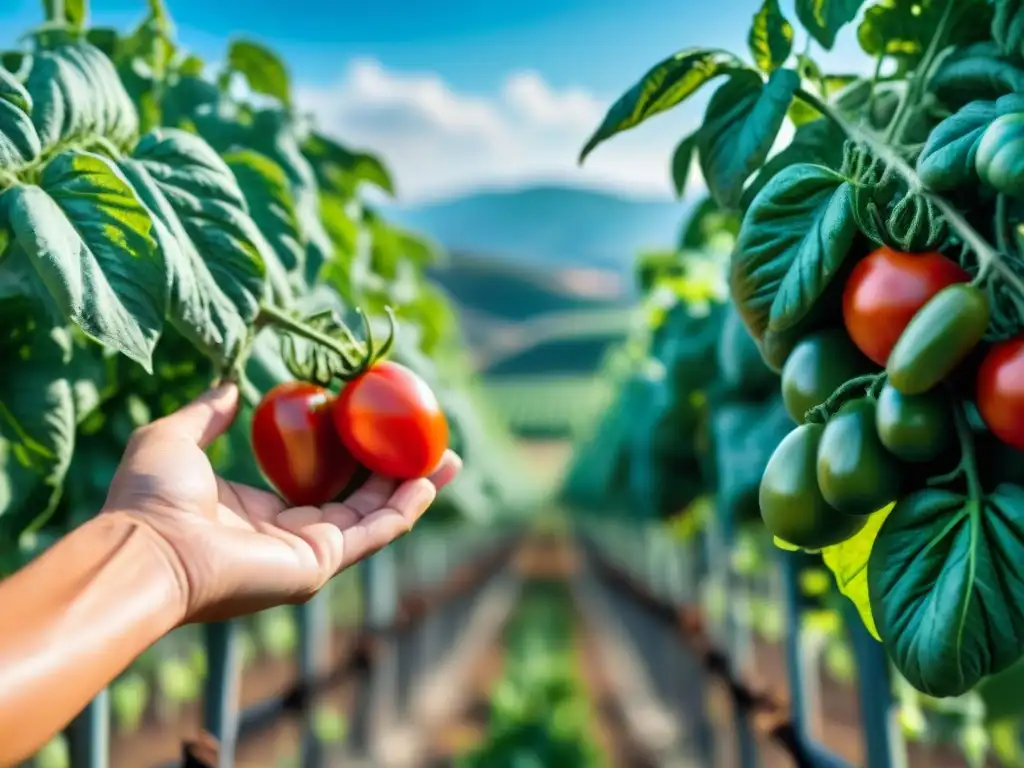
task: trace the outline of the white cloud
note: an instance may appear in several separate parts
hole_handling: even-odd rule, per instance
[[[611,189],[627,193],[667,196],[671,194],[668,166],[675,143],[686,131],[685,114],[666,115],[617,138],[595,151],[582,169],[576,165],[579,149],[602,118],[608,105],[581,88],[555,89],[537,72],[523,71],[510,74],[497,94],[487,98],[456,92],[436,74],[411,74],[388,71],[376,60],[354,60],[333,85],[322,88],[299,88],[298,103],[315,115],[321,128],[351,145],[381,153],[394,172],[402,199],[409,201],[442,197],[470,189],[538,182],[561,182]]]

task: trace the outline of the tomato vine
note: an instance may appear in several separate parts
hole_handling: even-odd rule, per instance
[[[613,104],[581,152],[580,162],[611,137],[680,104],[712,81],[719,81],[697,129],[683,138],[671,159],[672,177],[681,197],[693,163],[698,165],[713,205],[740,221],[726,269],[730,303],[767,368],[782,373],[781,388],[792,418],[761,478],[760,512],[771,533],[790,532],[804,540],[778,543],[788,548],[820,549],[826,566],[863,574],[857,591],[842,587],[909,683],[932,696],[958,695],[1009,669],[1024,656],[1024,596],[1012,564],[1024,557],[1024,489],[1020,472],[1024,399],[1017,394],[1024,323],[1024,131],[1024,52],[1018,0],[830,0],[796,4],[796,15],[806,34],[806,47],[776,0],[753,1],[748,57],[715,48],[687,48],[658,62]],[[829,74],[815,60],[815,46],[829,51],[844,28],[854,22],[868,75]],[[731,410],[734,386],[710,384],[707,417],[713,423]],[[742,479],[730,477],[730,486],[711,482],[723,520]],[[830,380],[819,363],[830,343],[841,367],[845,380]],[[712,472],[729,477],[724,453]],[[788,143],[778,140],[786,123],[794,130]],[[956,441],[940,438],[941,429],[955,431]],[[744,433],[756,430],[749,410]],[[763,376],[747,367],[744,379]],[[858,294],[857,281],[871,282]]]

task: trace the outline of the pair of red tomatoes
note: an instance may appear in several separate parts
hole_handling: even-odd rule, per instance
[[[938,253],[907,254],[883,247],[869,254],[856,265],[844,287],[843,302],[844,324],[851,339],[866,356],[880,366],[885,366],[900,335],[917,312],[939,291],[955,283],[968,282],[971,277],[958,264]],[[975,393],[979,412],[991,432],[1005,443],[1024,451],[1024,335],[991,345],[978,368]]]
[[[350,484],[360,467],[396,479],[409,479],[426,476],[438,466],[449,441],[448,423],[433,391],[416,373],[398,363],[387,361],[377,363],[347,384],[337,397],[328,390],[307,382],[285,382],[270,390],[253,412],[252,441],[255,457],[264,476],[288,503],[298,506],[318,506],[336,499]]]

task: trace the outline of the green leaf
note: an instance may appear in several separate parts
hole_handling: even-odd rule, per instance
[[[41,150],[40,140],[30,117],[33,105],[31,97],[22,85],[6,69],[0,69],[0,170],[15,171],[35,161],[39,157]]]
[[[228,66],[245,77],[250,88],[256,93],[273,97],[286,106],[291,105],[291,90],[289,74],[283,62],[273,51],[258,43],[246,40],[236,40],[231,43],[228,52]]]
[[[866,525],[853,537],[845,542],[822,549],[821,553],[824,564],[833,572],[839,591],[854,604],[867,630],[876,640],[880,640],[872,612],[869,596],[868,569],[870,555],[879,530],[892,511],[894,505],[890,505],[871,516]]]
[[[796,0],[796,13],[801,23],[814,39],[827,50],[831,50],[835,42],[836,36],[840,29],[855,18],[864,0]]]
[[[110,59],[94,46],[81,41],[41,51],[33,56],[26,87],[35,102],[31,116],[45,151],[61,143],[89,141],[101,136],[117,144],[128,144],[138,133],[138,115]]]
[[[703,124],[697,135],[697,144],[702,171],[713,196],[724,208],[735,208],[739,206],[747,179],[763,164],[775,141],[795,92],[799,88],[800,78],[793,70],[784,69],[774,72],[765,85],[758,74],[749,71],[737,72],[716,91],[708,106]]]
[[[732,260],[730,280],[733,298],[744,321],[755,337],[762,340],[767,330],[781,333],[792,329],[807,316],[843,263],[858,231],[852,214],[850,186],[841,175],[825,167],[807,164],[797,164],[784,169],[771,179],[754,199],[744,218]]]
[[[677,146],[673,154],[671,168],[673,184],[678,198],[683,199],[696,145],[696,133],[684,138]]]
[[[830,120],[821,119],[799,126],[790,144],[768,160],[744,192],[741,208],[747,209],[754,198],[770,179],[786,168],[799,163],[806,163],[824,166],[836,170],[841,169],[843,158],[843,147],[846,137],[842,129]]]
[[[651,117],[667,110],[686,100],[712,79],[724,74],[748,68],[742,61],[729,52],[716,49],[690,48],[677,53],[654,66],[628,91],[611,106],[601,124],[582,149],[579,159],[580,164],[600,144],[612,136],[636,126]]]
[[[922,57],[935,33],[939,21],[946,8],[946,0],[880,0],[866,10],[857,31],[858,40],[863,50],[872,57],[885,56],[899,59],[905,67],[915,67]],[[992,10],[988,0],[956,0],[944,44],[963,46],[988,39],[992,17]]]
[[[266,268],[260,246],[263,238],[245,210],[245,198],[230,168],[201,138],[177,129],[160,129],[144,136],[131,158],[122,164],[157,221],[157,236],[171,276],[171,317],[175,327],[203,350],[223,360],[231,356],[246,334],[246,327],[255,318],[266,289]]]
[[[392,196],[396,193],[394,183],[386,166],[380,158],[370,153],[350,150],[321,133],[313,132],[302,145],[302,152],[312,165],[321,188],[340,194],[349,195],[353,193],[360,182],[368,182]]]
[[[939,191],[954,189],[977,179],[974,160],[982,135],[997,115],[995,102],[979,101],[970,103],[946,119],[935,128],[918,159],[917,170],[922,181],[930,188]]]
[[[301,269],[305,256],[305,249],[299,223],[285,173],[280,167],[266,156],[251,150],[240,150],[224,156],[224,160],[233,173],[244,195],[249,213],[271,245],[286,270],[291,271]]]
[[[871,607],[881,635],[895,666],[914,687],[931,696],[943,697],[964,694],[985,677],[1007,668],[1024,655],[1024,584],[1019,565],[1024,562],[1024,488],[1003,484],[981,501],[938,488],[920,491],[898,502],[879,532],[870,556],[868,573]]]
[[[929,88],[940,101],[951,110],[957,110],[971,102],[981,100],[995,100],[1006,95],[1024,92],[1024,70],[1011,63],[983,56],[970,56],[951,60],[943,64],[928,82]]]
[[[749,33],[748,44],[754,60],[763,71],[769,73],[782,66],[792,52],[794,33],[792,26],[782,13],[777,0],[763,0],[761,7],[754,17],[752,26]]]
[[[154,239],[152,218],[118,170],[107,159],[89,153],[68,151],[53,158],[44,169],[39,186],[18,184],[0,198],[8,224],[24,254],[28,257],[63,317],[70,319],[96,340],[124,354],[151,372],[152,353],[161,332],[168,303],[168,282],[164,264]]]
[[[1008,56],[1024,57],[1024,2],[1020,0],[994,0],[994,16],[991,28],[992,37],[999,46],[1002,53]]]
[[[88,17],[88,0],[62,0],[58,3],[53,0],[43,0],[45,18],[49,21],[66,21],[76,27],[83,27]],[[57,19],[57,10],[59,6],[63,11],[61,19]]]
[[[0,358],[4,360],[5,374],[0,380],[0,548],[10,548],[24,532],[39,526],[49,518],[60,499],[62,486],[75,446],[75,410],[68,370],[71,348],[68,333],[45,322],[36,304],[23,299],[0,302],[0,310],[4,331],[0,345]]]
[[[120,35],[116,29],[103,27],[95,27],[89,29],[86,33],[86,40],[98,49],[113,61],[117,60],[118,47],[120,39]]]

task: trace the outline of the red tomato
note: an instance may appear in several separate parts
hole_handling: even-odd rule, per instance
[[[331,392],[313,384],[302,382],[286,382],[271,389],[255,409],[252,427],[252,443],[256,460],[265,477],[288,503],[298,506],[319,506],[335,499],[346,487],[359,467],[356,461],[342,444],[332,423],[331,412],[335,399]]]
[[[334,421],[342,442],[358,461],[372,471],[392,478],[408,479],[426,476],[437,467],[448,445],[449,432],[446,418],[433,392],[422,378],[409,369],[395,362],[385,361],[376,364],[346,385],[339,396],[334,409]]]
[[[980,415],[991,432],[1005,443],[1019,450],[1024,450],[1024,336],[1019,336],[993,345],[986,355],[979,369],[977,380],[977,403]]]
[[[844,288],[843,299],[843,316],[847,332],[856,345],[867,357],[880,366],[886,366],[891,351],[910,320],[931,297],[950,284],[970,281],[969,274],[953,261],[936,252],[909,254],[883,247],[868,255],[855,266]]]

